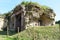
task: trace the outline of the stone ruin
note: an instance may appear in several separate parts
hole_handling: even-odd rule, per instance
[[[13,14],[11,15],[10,28],[11,29],[15,29],[16,31],[19,26],[20,30],[20,31],[28,28],[29,27],[35,27],[44,26],[48,26],[55,25],[55,16],[56,16],[52,9],[51,8],[47,8],[45,9],[40,6],[37,5],[32,3],[28,3],[27,5],[19,4],[21,5],[16,6],[14,10],[13,9]]]
[[[2,29],[6,27],[7,27],[7,22],[8,22],[7,18],[6,20],[4,16],[0,16],[0,31],[4,30]]]

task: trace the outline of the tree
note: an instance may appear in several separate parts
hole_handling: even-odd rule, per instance
[[[60,24],[60,20],[59,20],[55,22],[57,23],[55,24]]]

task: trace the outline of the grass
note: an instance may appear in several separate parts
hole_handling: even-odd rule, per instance
[[[0,40],[2,39],[7,40],[59,40],[60,35],[59,32],[59,25],[56,24],[55,26],[48,26],[50,27],[47,26],[43,27],[45,26],[37,27],[31,27],[23,31],[18,34],[17,33],[13,35],[8,36],[8,37],[5,35],[0,35]],[[11,32],[11,34],[12,34],[12,33]]]

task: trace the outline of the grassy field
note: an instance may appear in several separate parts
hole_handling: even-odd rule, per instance
[[[19,33],[20,34],[16,33],[14,35],[14,32],[10,32],[10,36],[9,34],[8,38],[5,31],[0,31],[0,40],[59,40],[60,39],[60,35],[59,32],[60,34],[59,29],[59,25],[57,24],[54,26],[48,26],[50,27],[46,26],[36,27],[29,28]]]

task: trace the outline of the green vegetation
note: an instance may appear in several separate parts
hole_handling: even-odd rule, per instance
[[[23,5],[35,4],[34,5],[40,6],[39,3],[36,2],[32,2],[24,1],[20,4]]]
[[[60,20],[59,20],[55,22],[57,23],[55,24],[60,24]]]
[[[6,37],[8,36],[4,35],[6,36],[0,35],[0,38],[4,38],[4,40],[19,40],[17,39],[22,40],[58,40],[60,36],[59,31],[59,25],[56,24],[55,26],[51,26],[47,27],[49,26],[45,27],[44,26],[38,27],[31,27],[23,31],[18,34],[13,35]],[[11,32],[10,34],[12,34]]]
[[[15,32],[9,31],[9,36],[7,36],[7,32],[6,31],[0,31],[0,40],[58,40],[60,36],[60,34],[59,34],[59,25],[51,26],[48,27],[48,26],[45,27],[45,26],[41,26],[41,27],[31,27],[31,28],[29,28],[19,33],[19,34],[15,34]],[[46,6],[39,5],[38,3],[34,3],[34,2],[22,2],[21,4],[18,5],[18,6],[16,6],[16,8],[13,10],[13,13],[12,12],[9,12],[5,14],[4,13],[5,17],[8,19],[9,22],[10,17],[14,12],[16,12],[20,10],[20,5],[24,5],[28,7],[30,11],[30,7],[32,9],[31,6],[29,6],[29,4],[32,4],[33,6],[36,7],[38,12],[41,13],[42,12],[42,13],[46,13],[46,14],[51,13],[51,12],[54,13],[53,10]],[[27,5],[28,5],[28,6]],[[26,9],[27,10],[27,9]],[[43,11],[42,11],[43,10]],[[40,12],[41,11],[41,12]],[[30,13],[31,14],[31,13]]]

